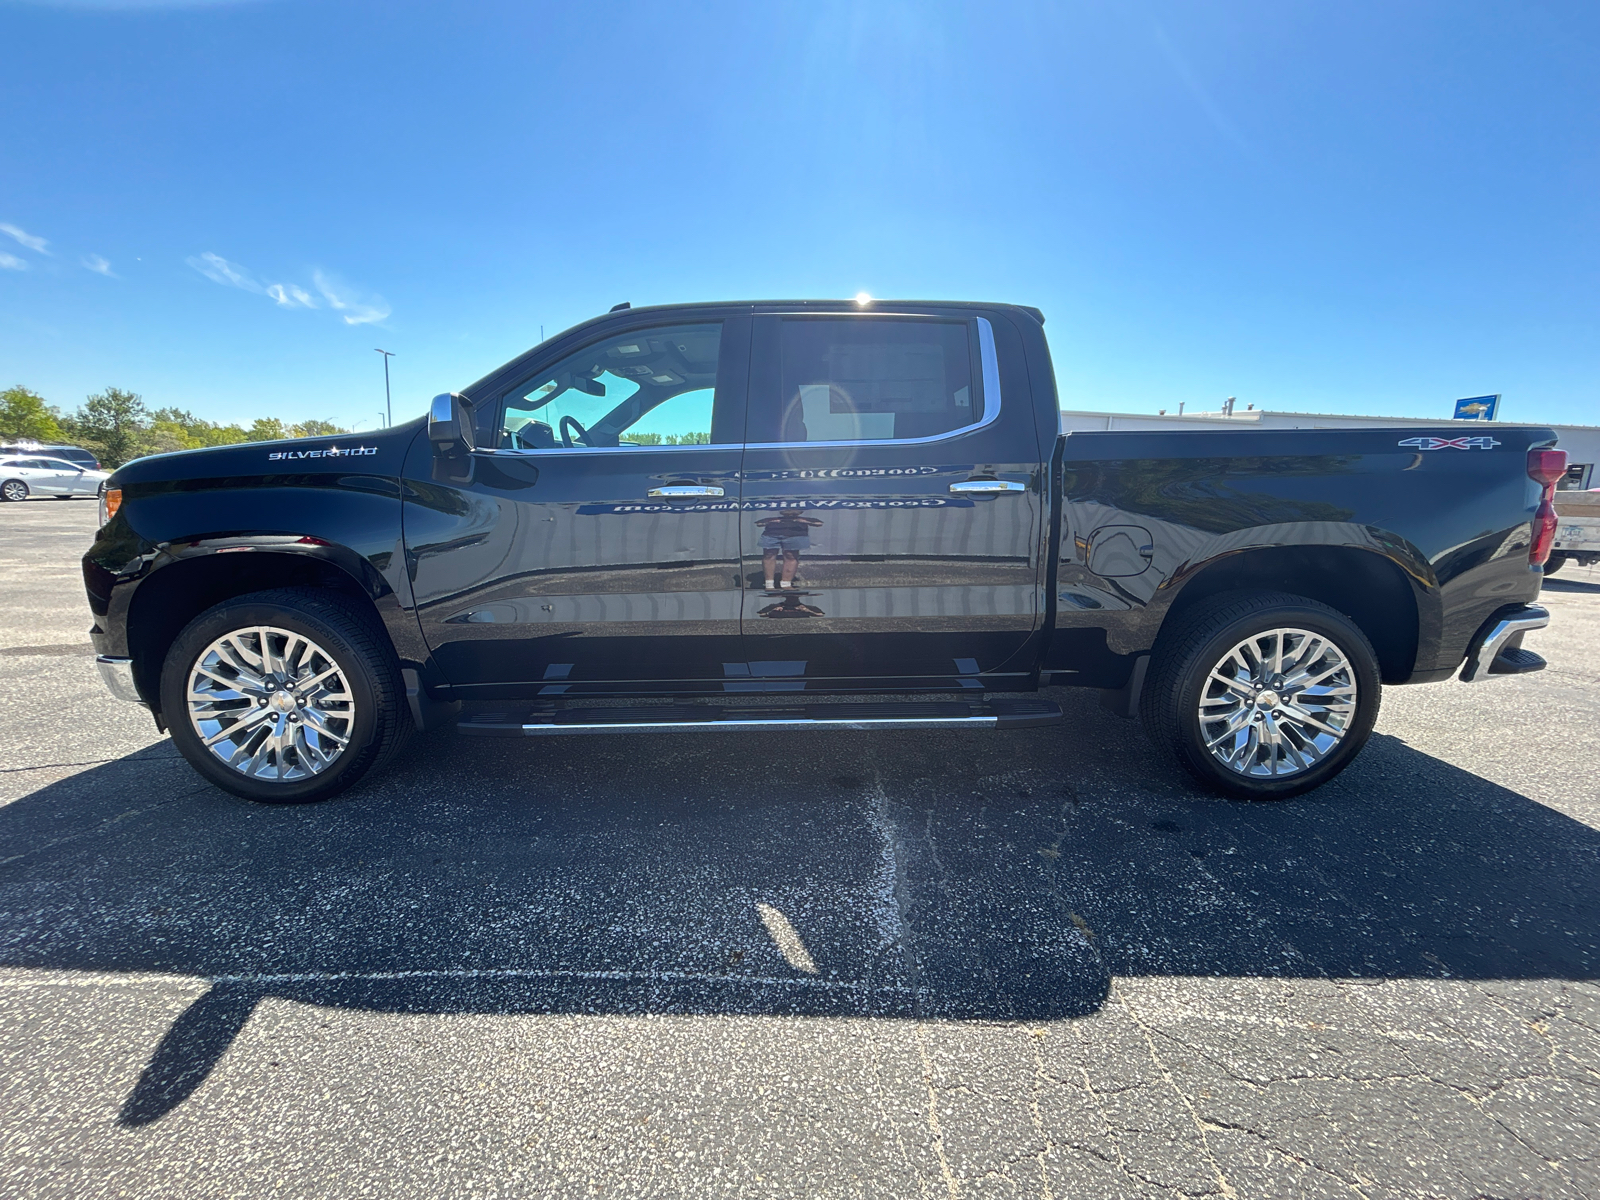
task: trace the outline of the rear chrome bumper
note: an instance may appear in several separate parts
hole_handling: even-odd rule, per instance
[[[1544,668],[1544,660],[1530,651],[1520,650],[1521,636],[1529,631],[1546,627],[1549,623],[1549,611],[1537,605],[1521,605],[1514,609],[1503,611],[1485,623],[1471,642],[1459,679],[1464,682],[1480,682],[1496,676],[1526,673]]]
[[[133,660],[128,657],[97,655],[96,664],[102,679],[109,691],[117,699],[142,704],[143,700],[136,688],[133,673]]]

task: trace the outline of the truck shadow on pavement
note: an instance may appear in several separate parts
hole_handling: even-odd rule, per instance
[[[1542,591],[1595,595],[1600,594],[1600,579],[1588,579],[1580,578],[1547,578],[1543,581]]]
[[[1600,833],[1539,803],[1382,736],[1333,784],[1290,803],[1252,806],[1199,795],[1156,766],[1136,728],[1074,701],[1067,729],[996,735],[818,733],[777,745],[733,735],[571,740],[557,747],[430,737],[387,775],[332,803],[303,809],[250,806],[200,782],[165,744],[50,785],[0,810],[0,965],[38,970],[162,974],[205,980],[209,988],[168,1029],[120,1112],[123,1125],[146,1125],[173,1110],[205,1080],[264,997],[400,1013],[703,1013],[1048,1021],[1095,1013],[1117,974],[1334,978],[1593,979],[1600,956]]]

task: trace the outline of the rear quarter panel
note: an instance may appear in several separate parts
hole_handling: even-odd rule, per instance
[[[1045,669],[1069,668],[1095,650],[1096,629],[1106,631],[1100,670],[1117,687],[1135,655],[1150,649],[1175,602],[1206,569],[1233,556],[1275,547],[1335,547],[1377,556],[1402,573],[1416,607],[1416,676],[1456,666],[1476,628],[1497,608],[1537,596],[1543,574],[1526,559],[1540,489],[1526,474],[1526,450],[1555,442],[1548,428],[1495,427],[1492,447],[1424,449],[1403,440],[1462,437],[1460,428],[1425,429],[1076,432],[1066,436],[1063,450],[1056,631]]]

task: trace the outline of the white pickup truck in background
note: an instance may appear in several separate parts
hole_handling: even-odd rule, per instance
[[[1600,488],[1586,491],[1556,490],[1553,500],[1559,523],[1551,554],[1544,568],[1546,576],[1553,573],[1571,561],[1583,567],[1600,562]]]

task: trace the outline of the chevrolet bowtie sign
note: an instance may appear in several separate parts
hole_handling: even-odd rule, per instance
[[[1453,418],[1460,420],[1476,420],[1491,421],[1496,420],[1500,394],[1459,399],[1455,402]]]

